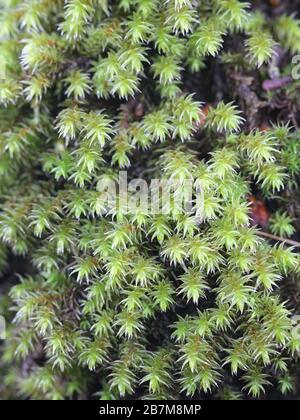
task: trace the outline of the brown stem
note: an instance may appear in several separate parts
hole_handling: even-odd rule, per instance
[[[299,242],[292,240],[283,238],[266,232],[260,231],[258,231],[257,234],[262,237],[267,238],[272,240],[277,241],[283,242],[289,245],[300,248],[300,242]]]
[[[269,80],[265,80],[263,84],[263,89],[266,91],[268,91],[280,89],[289,84],[293,81],[292,77],[289,76],[278,79]]]

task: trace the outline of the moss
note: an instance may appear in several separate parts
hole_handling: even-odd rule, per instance
[[[60,399],[97,398],[107,399],[134,398],[178,399],[183,398],[259,398],[274,385],[284,395],[294,391],[295,372],[300,350],[300,339],[293,334],[293,316],[298,307],[285,301],[284,284],[298,279],[299,255],[284,242],[275,244],[264,239],[251,219],[251,195],[258,195],[270,206],[283,208],[274,213],[270,223],[272,233],[290,237],[295,234],[294,217],[287,205],[288,198],[297,189],[300,164],[298,153],[298,131],[292,126],[297,118],[297,104],[292,107],[288,118],[281,113],[277,92],[265,92],[254,87],[252,81],[261,85],[270,69],[285,73],[286,65],[273,63],[279,43],[287,55],[299,52],[300,26],[292,10],[279,17],[265,2],[244,2],[236,0],[117,0],[39,0],[17,1],[0,1],[0,53],[4,74],[0,81],[0,270],[3,275],[3,298],[0,302],[2,314],[9,318],[13,307],[14,323],[8,322],[8,337],[0,347],[1,398]],[[155,179],[172,183],[171,193],[154,199],[155,211],[144,207],[138,190]],[[128,192],[130,206],[124,204],[120,188],[114,189],[119,179],[124,180],[125,172],[131,186]],[[273,124],[263,129],[262,105]],[[178,211],[177,204],[185,200],[190,206],[189,211]],[[295,96],[297,82],[290,82],[288,98]],[[117,194],[116,206],[111,202],[113,193]],[[248,91],[255,100],[250,108]]]

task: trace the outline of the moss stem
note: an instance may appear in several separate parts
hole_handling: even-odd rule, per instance
[[[266,232],[260,231],[257,234],[262,237],[276,241],[284,242],[285,243],[292,246],[300,248],[300,242],[280,237]]]

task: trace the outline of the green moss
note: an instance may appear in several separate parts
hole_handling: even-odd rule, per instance
[[[1,398],[64,399],[88,398],[119,399],[124,397],[174,399],[189,396],[197,399],[211,393],[215,398],[238,399],[246,396],[259,397],[274,383],[282,394],[292,393],[294,372],[300,349],[300,340],[292,335],[292,316],[297,308],[286,305],[280,286],[299,272],[299,255],[289,247],[267,243],[251,223],[248,195],[256,191],[271,201],[297,185],[299,166],[297,131],[278,123],[267,131],[249,130],[247,118],[233,96],[205,106],[215,91],[214,82],[204,88],[188,82],[195,76],[211,74],[223,56],[222,71],[243,66],[262,77],[273,55],[276,42],[295,53],[299,44],[299,22],[289,15],[269,22],[255,6],[241,1],[137,0],[45,0],[11,1],[0,1],[0,52],[4,73],[0,81],[0,272],[9,276],[0,309],[9,318],[8,306],[13,307],[14,323],[9,322],[8,338],[0,347]],[[169,210],[156,214],[138,206],[134,210],[121,207],[107,209],[103,185],[118,179],[119,171],[128,170],[128,180],[162,178],[173,181]],[[293,220],[285,213],[276,213],[271,222],[272,233],[289,236],[294,233]],[[176,212],[176,199],[187,197],[189,184],[201,190],[201,201],[193,200],[191,213]],[[129,191],[129,199],[136,200],[135,191]],[[155,204],[166,205],[164,198]]]

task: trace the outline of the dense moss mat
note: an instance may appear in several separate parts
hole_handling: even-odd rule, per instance
[[[0,14],[0,313],[7,320],[7,337],[0,345],[0,398],[5,399],[186,399],[292,398],[298,393],[300,337],[295,324],[299,310],[299,171],[299,70],[300,38],[299,1],[176,0],[0,0]],[[143,208],[140,193],[132,184],[127,199],[136,206],[126,206],[120,196],[114,208],[104,187],[116,184],[121,170],[130,182],[139,178],[149,183],[154,179],[173,181],[170,196],[158,197],[156,213]],[[178,211],[176,204],[189,196],[190,211]]]

